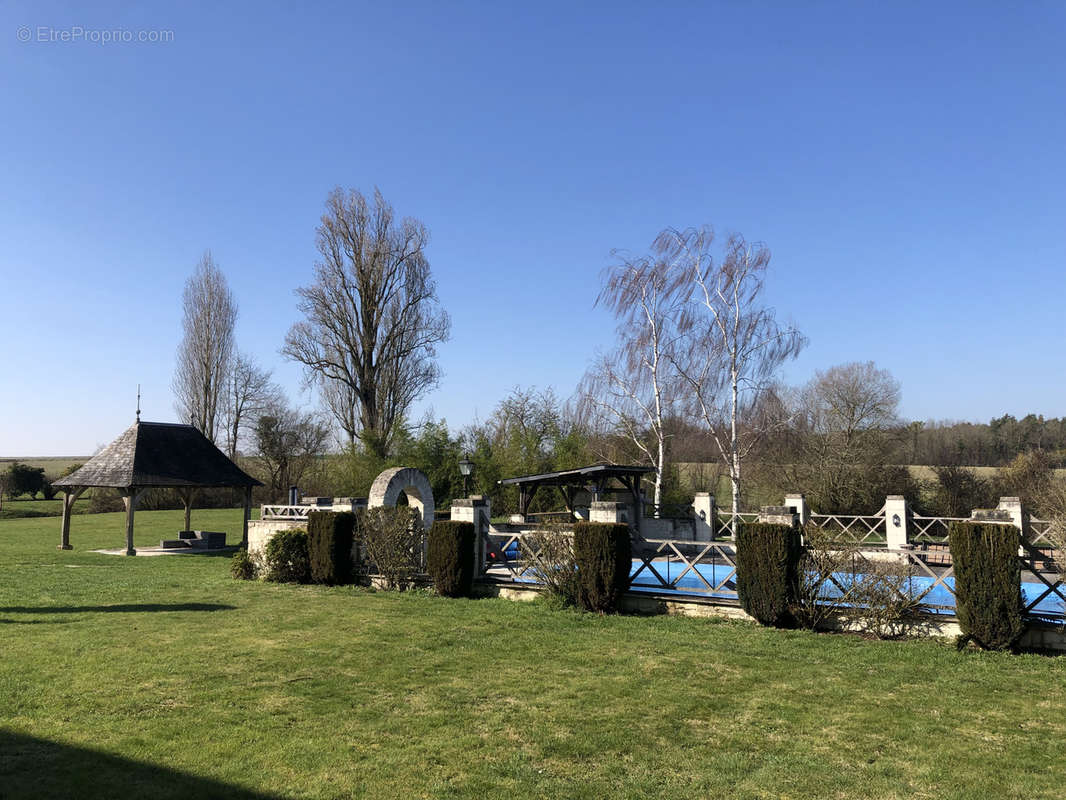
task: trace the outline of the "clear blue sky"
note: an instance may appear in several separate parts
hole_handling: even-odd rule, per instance
[[[840,362],[871,359],[902,380],[907,417],[986,420],[1002,413],[1066,414],[1066,340],[1062,322],[1066,280],[1066,3],[782,2],[645,4],[203,4],[7,2],[0,6],[0,308],[5,335],[0,362],[0,455],[79,455],[109,441],[132,421],[138,382],[146,420],[174,420],[170,382],[180,332],[182,285],[206,247],[225,271],[240,307],[237,337],[301,402],[299,369],[278,354],[285,332],[298,317],[293,290],[311,277],[316,226],[331,187],[380,188],[400,213],[419,217],[431,230],[430,260],[454,336],[440,351],[445,378],[422,404],[456,428],[487,414],[514,385],[554,386],[563,397],[572,391],[596,349],[611,346],[614,325],[592,305],[612,248],[644,250],[661,227],[709,224],[766,242],[774,253],[767,300],[810,337],[810,347],[785,375],[794,384]],[[84,41],[110,31],[172,31],[171,42]]]

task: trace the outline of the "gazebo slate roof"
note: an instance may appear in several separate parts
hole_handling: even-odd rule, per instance
[[[57,487],[106,487],[123,489],[144,488],[250,487],[263,484],[244,472],[196,428],[189,425],[138,421],[79,469],[70,475],[53,482]]]
[[[655,471],[652,467],[640,466],[597,464],[579,468],[540,474],[514,477],[496,481],[501,485],[576,485],[591,479],[604,481],[613,478],[621,479],[637,477]]]

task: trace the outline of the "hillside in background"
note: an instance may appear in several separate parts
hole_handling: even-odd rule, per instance
[[[73,465],[85,463],[92,456],[32,457],[5,457],[0,457],[0,470],[7,469],[11,463],[17,462],[33,468],[43,468],[47,477],[55,477],[60,475],[68,468]]]

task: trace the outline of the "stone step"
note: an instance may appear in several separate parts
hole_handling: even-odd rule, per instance
[[[226,547],[226,532],[197,531],[197,535],[196,546],[208,549],[217,549]]]
[[[170,540],[161,540],[160,548],[165,549],[180,549],[187,548],[191,546],[188,540],[184,539],[172,539]]]

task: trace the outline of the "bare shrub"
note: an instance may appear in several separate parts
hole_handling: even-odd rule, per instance
[[[837,533],[809,525],[804,531],[804,551],[800,561],[797,599],[793,614],[798,624],[805,628],[816,629],[843,609],[846,603],[846,585],[839,577],[848,573],[860,546],[853,542],[841,541]]]
[[[377,507],[363,511],[358,529],[360,541],[371,569],[384,579],[385,588],[403,591],[411,586],[420,567],[423,541],[423,528],[414,509],[407,507]]]
[[[1048,532],[1048,537],[1056,549],[1061,550],[1066,549],[1066,480],[1060,479],[1055,479],[1050,481],[1043,491],[1040,504],[1050,524]]]
[[[845,615],[856,629],[881,639],[897,639],[912,633],[921,624],[923,604],[915,598],[913,582],[915,570],[911,562],[892,558],[868,558],[858,555],[848,579]]]
[[[520,555],[535,573],[538,579],[547,589],[549,594],[556,598],[566,606],[576,605],[578,596],[578,577],[573,545],[573,532],[558,524],[546,524],[522,537]]]
[[[823,626],[830,619],[840,617],[855,630],[884,639],[901,638],[922,625],[924,605],[915,599],[913,580],[917,573],[912,563],[892,556],[886,551],[883,557],[863,555],[861,544],[840,540],[839,533],[809,526],[804,531],[804,554],[801,560],[797,606],[793,613],[801,626],[813,629]]]

